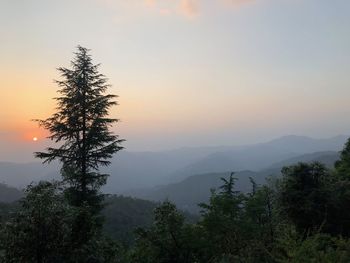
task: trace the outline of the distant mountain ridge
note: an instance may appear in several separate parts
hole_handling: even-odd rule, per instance
[[[198,203],[207,202],[210,196],[210,189],[218,189],[218,187],[222,185],[221,177],[227,178],[230,175],[231,171],[223,172],[219,172],[192,175],[179,182],[147,189],[141,189],[127,192],[127,194],[136,197],[154,201],[161,201],[168,199],[176,203],[179,208],[197,213],[199,212]],[[271,165],[270,167],[257,172],[255,171],[237,171],[234,176],[238,179],[236,183],[236,189],[243,192],[251,191],[251,184],[249,178],[253,178],[258,184],[262,184],[266,182],[265,179],[270,176],[276,177],[280,176],[282,167],[295,164],[299,162],[306,162],[308,163],[316,161],[323,163],[330,168],[333,167],[334,163],[339,157],[339,152],[329,151],[325,152],[319,152],[297,156]]]
[[[193,174],[206,173],[213,173],[221,171],[240,170],[248,170],[257,171],[268,168],[274,163],[278,163],[291,158],[306,154],[329,151],[336,152],[340,151],[343,147],[348,137],[344,135],[341,135],[327,139],[315,139],[303,136],[298,136],[292,135],[290,136],[285,136],[266,143],[261,143],[240,148],[239,150],[232,148],[225,151],[217,152],[214,153],[177,171],[171,175],[173,182],[179,181]]]
[[[113,157],[111,166],[101,170],[111,175],[103,191],[110,193],[121,193],[131,189],[152,187],[158,185],[179,182],[191,175],[236,170],[234,171],[245,170],[258,171],[269,168],[272,164],[276,163],[305,154],[327,151],[340,151],[348,137],[344,135],[323,139],[315,139],[303,136],[296,136],[292,135],[282,137],[268,142],[250,145],[230,146],[198,147],[189,147],[166,151],[158,152],[135,152],[121,151]],[[59,166],[57,163],[43,166],[40,162],[24,164],[12,163],[0,163],[0,182],[4,182],[11,186],[22,188],[29,184],[31,181],[59,179]]]
[[[0,203],[10,203],[18,200],[24,196],[24,193],[21,191],[13,187],[11,187],[5,184],[1,184],[0,182]]]
[[[320,152],[310,153],[291,158],[280,162],[278,162],[270,166],[269,169],[274,169],[279,168],[285,166],[292,165],[299,162],[304,162],[308,163],[317,161],[318,162],[325,164],[328,168],[332,168],[334,167],[334,163],[339,159],[340,155],[340,153],[335,151],[323,151],[325,152]]]

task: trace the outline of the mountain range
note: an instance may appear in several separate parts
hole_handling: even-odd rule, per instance
[[[204,202],[208,202],[212,190],[217,190],[222,184],[221,178],[228,178],[232,171],[227,171],[225,172],[209,173],[192,175],[179,182],[161,186],[157,186],[152,188],[139,189],[125,193],[128,195],[148,200],[159,201],[170,200],[176,204],[180,209],[194,213],[198,213],[199,209],[198,204]],[[295,164],[299,162],[304,162],[308,163],[317,161],[325,164],[328,168],[332,168],[335,162],[339,157],[339,153],[334,151],[327,151],[325,152],[319,152],[297,156],[274,164],[267,168],[260,171],[251,171],[247,170],[235,172],[234,176],[237,180],[235,186],[236,190],[243,192],[247,192],[250,191],[252,186],[250,180],[251,177],[256,183],[261,184],[266,183],[266,178],[270,177],[271,179],[278,178],[281,174],[281,169],[285,166]]]
[[[293,163],[300,159],[308,159],[323,158],[325,162],[332,163],[337,154],[342,148],[348,137],[344,135],[323,139],[316,139],[308,137],[291,135],[283,137],[263,143],[250,145],[234,146],[200,147],[191,147],[159,152],[135,152],[121,151],[115,155],[110,166],[101,170],[111,175],[103,191],[109,193],[135,193],[150,189],[182,182],[191,176],[207,174],[219,174],[231,171],[248,171],[257,177],[261,177],[261,173],[270,169],[276,169],[284,164]],[[32,181],[59,179],[59,164],[43,165],[39,162],[31,163],[16,163],[0,162],[0,182],[22,189]]]

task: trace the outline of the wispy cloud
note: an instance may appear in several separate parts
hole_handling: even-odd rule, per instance
[[[162,0],[143,0],[146,6],[155,10],[160,14],[163,15],[177,14],[190,18],[197,16],[199,14],[199,10],[200,0],[170,0],[166,1]]]
[[[161,15],[179,14],[188,18],[193,18],[201,14],[201,7],[204,3],[204,0],[171,0],[167,1],[163,0],[143,0],[146,6],[150,7],[158,11]],[[242,5],[252,3],[257,0],[210,0],[215,1],[217,5],[229,7],[238,7]]]
[[[194,17],[198,15],[199,13],[199,0],[181,0],[179,5],[179,9],[180,13],[188,17]]]
[[[160,14],[164,16],[167,16],[171,14],[172,12],[172,10],[168,8],[160,8],[159,11]]]
[[[150,7],[154,7],[156,4],[156,0],[144,0],[146,5]]]
[[[146,7],[156,13],[163,16],[175,15],[179,15],[191,19],[202,15],[203,10],[206,10],[205,5],[206,0],[129,0],[125,1],[111,0],[94,0],[108,6],[113,7],[119,6],[120,7],[130,9]],[[233,8],[239,7],[243,5],[256,2],[258,0],[211,0],[212,4],[220,6],[224,8],[235,7]]]
[[[242,5],[252,3],[256,1],[254,0],[222,0],[223,3],[228,6],[238,7]]]

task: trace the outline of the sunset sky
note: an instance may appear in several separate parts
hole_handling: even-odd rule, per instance
[[[77,45],[90,48],[94,62],[102,64],[100,71],[107,76],[112,87],[108,92],[119,95],[119,106],[113,109],[112,116],[120,118],[121,122],[114,130],[128,141],[123,145],[129,150],[159,150],[187,146],[255,143],[288,134],[306,135],[314,137],[325,137],[350,133],[350,0],[59,0],[0,0],[0,160],[32,160],[31,152],[43,149],[45,134],[30,119],[47,118],[54,110],[57,87],[52,80],[58,78],[57,66],[68,67]]]

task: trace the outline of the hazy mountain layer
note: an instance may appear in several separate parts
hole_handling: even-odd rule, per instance
[[[180,182],[152,188],[130,191],[127,194],[141,198],[156,201],[161,201],[168,199],[176,203],[179,208],[193,212],[198,212],[199,210],[197,204],[203,202],[207,202],[210,196],[210,189],[217,189],[222,183],[220,178],[229,176],[230,172],[218,172],[216,173],[197,174],[189,177]],[[299,162],[308,162],[318,161],[323,163],[331,168],[340,155],[336,152],[327,151],[329,152],[320,152],[298,156],[272,165],[267,169],[258,172],[252,171],[240,171],[235,173],[235,177],[238,179],[236,183],[236,189],[243,192],[247,192],[251,190],[251,184],[249,178],[253,178],[259,185],[265,183],[266,177],[278,177],[283,166],[295,164]]]
[[[16,188],[10,187],[4,184],[0,184],[0,203],[8,203],[13,202],[23,197],[24,195],[24,193]]]
[[[102,171],[111,175],[104,189],[109,193],[120,193],[132,189],[151,187],[158,185],[163,185],[180,181],[194,174],[213,173],[223,171],[235,171],[244,170],[259,171],[267,168],[277,162],[281,162],[287,159],[293,158],[301,155],[324,151],[337,151],[341,150],[348,136],[341,136],[325,139],[315,139],[307,137],[297,136],[286,136],[269,142],[252,145],[184,148],[169,151],[157,152],[133,152],[123,151],[114,156],[111,166]],[[59,165],[55,163],[51,165],[44,166],[40,163],[29,163],[25,164],[0,162],[0,181],[19,188],[23,188],[31,182],[41,180],[50,180],[54,178],[59,178]]]

